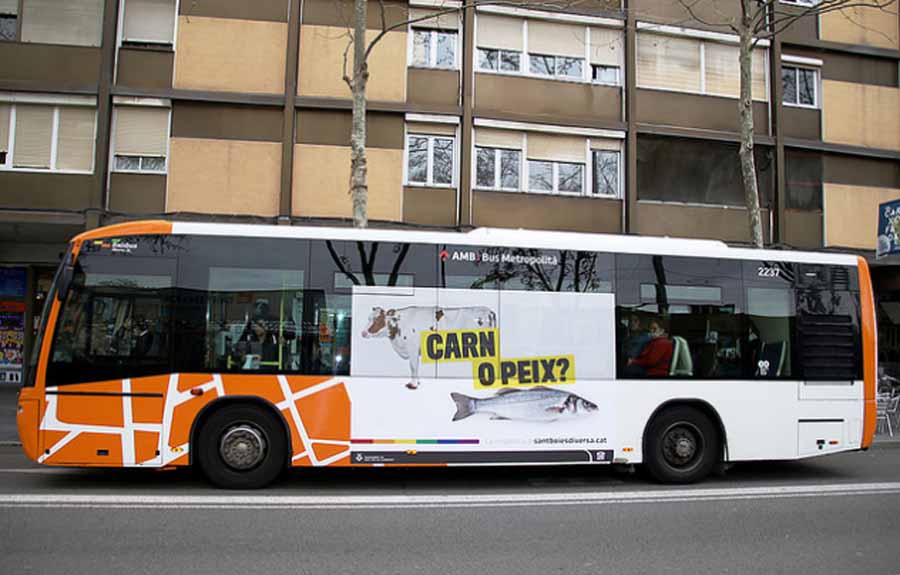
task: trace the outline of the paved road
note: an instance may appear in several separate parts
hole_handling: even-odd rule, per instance
[[[650,484],[639,476],[625,475],[608,468],[401,470],[316,470],[294,473],[274,488],[263,492],[238,493],[213,490],[189,472],[51,470],[28,463],[13,446],[0,448],[0,572],[9,573],[231,573],[246,572],[431,574],[672,573],[900,573],[900,444],[883,444],[869,451],[799,462],[742,465],[701,485],[678,489]]]

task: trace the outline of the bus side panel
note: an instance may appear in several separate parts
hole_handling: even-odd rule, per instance
[[[40,443],[39,424],[41,417],[41,405],[40,394],[32,388],[23,388],[20,392],[17,404],[17,414],[16,418],[19,437],[21,442],[22,450],[29,459],[36,461],[40,453]]]
[[[46,451],[40,455],[37,445],[37,401],[29,400],[29,411],[22,411],[21,418],[33,417],[35,433],[22,441],[27,454],[40,462],[55,465],[148,467],[188,465],[190,461],[191,432],[201,411],[216,400],[228,397],[262,399],[281,412],[292,439],[292,465],[347,465],[349,460],[351,405],[343,380],[328,377],[225,374],[175,374],[142,378],[70,385],[48,389],[47,405],[39,427]]]
[[[877,332],[875,308],[872,283],[868,265],[865,259],[860,256],[859,263],[860,301],[862,316],[863,361],[864,393],[864,417],[863,434],[861,446],[864,450],[870,446],[875,434],[877,421],[876,406],[877,352]]]

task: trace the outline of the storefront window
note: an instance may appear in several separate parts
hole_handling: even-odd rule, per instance
[[[25,302],[27,273],[26,268],[20,267],[0,268],[0,385],[9,384],[20,385],[22,381],[25,352]]]

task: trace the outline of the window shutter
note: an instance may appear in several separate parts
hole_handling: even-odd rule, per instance
[[[90,171],[93,164],[95,112],[94,108],[79,107],[60,107],[56,168],[62,170]]]
[[[523,48],[523,20],[514,18],[477,14],[477,45],[482,48],[501,49],[521,52]]]
[[[530,20],[528,26],[528,52],[535,54],[543,54],[581,58],[585,58],[586,36],[586,28],[582,26],[563,24],[534,20]]]
[[[459,18],[456,12],[443,14],[430,19],[414,22],[412,26],[419,27],[446,30],[457,30],[459,27]],[[412,21],[437,13],[436,11],[417,8],[410,8],[409,13],[409,20]]]
[[[591,139],[591,150],[600,150],[617,151],[621,152],[622,144],[622,140],[608,139]]]
[[[582,137],[549,135],[537,133],[528,133],[528,144],[527,159],[580,163],[584,164],[586,160],[586,139]]]
[[[14,15],[18,13],[18,0],[0,0],[0,14],[9,15]]]
[[[654,34],[637,34],[637,82],[640,87],[655,88],[663,88],[699,92],[700,88],[700,45],[698,40],[670,37]]]
[[[486,128],[476,128],[475,133],[475,139],[476,145],[486,147],[495,147],[521,150],[523,141],[522,134],[519,132]]]
[[[143,41],[167,44],[172,44],[174,32],[175,0],[127,0],[125,5],[124,24],[124,39],[128,41]]]
[[[622,55],[623,51],[623,33],[620,29],[602,28],[591,28],[591,64],[611,66],[622,66],[623,59]]]
[[[8,104],[0,104],[0,152],[8,152],[8,151],[10,112],[11,108]]]
[[[53,108],[47,106],[25,105],[16,105],[15,147],[13,155],[14,167],[31,168],[50,168],[53,115]]]
[[[733,97],[739,97],[740,74],[739,50],[737,46],[709,42],[705,44],[706,91],[711,94]]]
[[[101,42],[102,16],[102,0],[24,0],[22,23],[22,41],[58,44],[100,46]]]
[[[768,101],[767,86],[767,51],[764,49],[757,49],[753,51],[753,58],[751,75],[752,85],[752,98],[761,101]]]
[[[158,108],[123,106],[116,108],[115,154],[143,156],[153,156],[166,157],[169,112],[169,108]]]
[[[455,137],[457,128],[456,124],[437,124],[415,123],[407,123],[407,133],[410,134],[433,135],[439,135]]]

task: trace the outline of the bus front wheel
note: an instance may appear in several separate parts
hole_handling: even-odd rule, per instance
[[[284,471],[287,443],[282,426],[271,411],[247,404],[226,405],[211,414],[198,433],[198,448],[194,454],[201,471],[210,482],[219,487],[229,489],[255,489],[263,487],[275,480]]]
[[[719,437],[715,427],[708,416],[695,408],[687,406],[678,406],[667,409],[655,417],[648,427],[644,458],[646,467],[652,477],[662,483],[693,483],[706,477],[714,467],[719,451]]]

